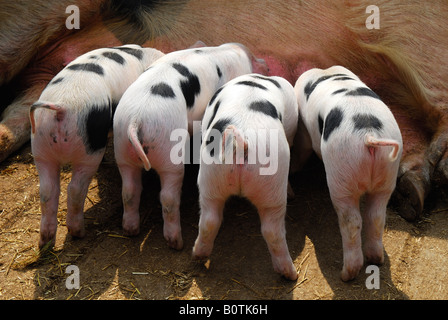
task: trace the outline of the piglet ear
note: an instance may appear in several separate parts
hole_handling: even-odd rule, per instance
[[[267,76],[269,75],[269,68],[266,63],[264,59],[257,58],[253,57],[252,60],[252,72],[255,73],[261,74]]]
[[[203,42],[199,40],[196,43],[189,47],[191,49],[196,48],[200,48],[208,46]]]

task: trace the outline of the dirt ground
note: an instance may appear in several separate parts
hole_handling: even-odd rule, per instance
[[[363,269],[356,280],[346,283],[340,280],[339,275],[342,264],[342,245],[336,216],[329,198],[322,164],[316,160],[310,162],[302,172],[292,177],[292,185],[297,197],[289,203],[286,220],[288,245],[295,265],[300,273],[297,282],[287,281],[274,272],[267,247],[261,235],[259,218],[254,208],[245,200],[236,198],[229,200],[225,208],[224,219],[210,260],[205,264],[191,261],[191,252],[198,230],[198,193],[196,185],[197,165],[188,165],[184,184],[181,209],[184,249],[178,252],[167,247],[162,234],[163,221],[158,196],[160,186],[157,175],[153,172],[145,173],[141,209],[141,234],[130,239],[122,235],[121,179],[110,152],[106,156],[95,178],[91,183],[85,209],[86,237],[82,239],[72,239],[65,226],[66,202],[66,188],[71,176],[69,168],[64,168],[61,177],[62,184],[58,218],[59,222],[56,244],[53,251],[39,257],[38,246],[40,215],[38,177],[29,144],[0,166],[0,299],[98,299],[105,300],[128,299],[256,299],[295,299],[448,299],[448,197],[443,187],[433,188],[424,217],[416,223],[405,222],[391,207],[388,212],[384,241],[386,257],[384,265],[380,267],[380,289],[367,289],[365,283],[368,276]],[[80,289],[66,289],[66,267],[75,264],[80,271]]]

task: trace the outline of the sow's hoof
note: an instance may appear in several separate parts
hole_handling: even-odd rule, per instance
[[[422,213],[424,205],[424,201],[430,187],[429,177],[425,176],[422,171],[407,171],[404,175],[399,178],[396,189],[393,195],[393,201],[397,208],[398,214],[408,221],[414,221],[420,217]]]

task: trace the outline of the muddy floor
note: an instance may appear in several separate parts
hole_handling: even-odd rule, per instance
[[[59,222],[56,244],[52,251],[39,256],[38,247],[40,217],[39,194],[39,181],[29,144],[0,166],[0,299],[78,299],[98,299],[105,300],[128,299],[295,299],[448,299],[448,197],[444,188],[436,187],[430,197],[424,217],[417,222],[411,223],[404,220],[389,206],[384,237],[386,262],[380,269],[380,289],[369,289],[365,286],[368,276],[363,269],[356,280],[346,283],[340,280],[339,275],[342,264],[342,245],[336,216],[329,198],[322,164],[316,158],[290,180],[297,197],[289,203],[286,220],[288,245],[299,275],[297,282],[287,281],[274,272],[267,247],[261,235],[259,218],[253,206],[243,199],[231,198],[226,205],[223,222],[210,259],[206,264],[191,261],[191,250],[198,232],[198,193],[196,185],[197,165],[188,165],[185,178],[181,206],[184,248],[181,252],[170,249],[166,244],[162,234],[163,221],[158,196],[160,186],[156,172],[145,173],[141,209],[141,234],[132,238],[124,237],[122,231],[121,178],[109,151],[91,185],[85,204],[86,237],[82,239],[73,239],[68,233],[65,225],[66,203],[66,187],[71,178],[70,167],[65,167],[61,175],[61,193],[58,218]],[[66,280],[69,275],[65,271],[70,264],[79,267],[79,289],[67,289]]]

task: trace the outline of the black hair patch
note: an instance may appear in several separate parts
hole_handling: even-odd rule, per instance
[[[165,98],[175,98],[175,94],[172,88],[166,83],[165,83],[161,82],[163,83],[156,84],[151,87],[151,92],[152,94],[161,96]]]
[[[229,126],[231,122],[231,118],[222,118],[224,119],[219,119],[213,126],[211,130],[208,138],[206,141],[206,148],[208,147],[210,143],[214,142],[215,137],[212,133],[212,130],[218,130],[220,133],[219,137],[220,141],[222,140],[222,136],[224,132],[225,129]],[[211,157],[214,157],[214,148],[211,148],[209,151]],[[219,148],[221,148],[221,143],[219,143]]]
[[[324,141],[328,140],[332,132],[337,129],[340,125],[343,119],[343,112],[340,108],[336,107],[329,112],[325,120],[323,131],[323,135]]]
[[[183,65],[179,63],[173,63],[172,66],[175,69],[182,75],[185,77],[187,77],[191,74],[188,68]]]
[[[128,54],[132,55],[138,59],[138,60],[142,60],[143,56],[143,52],[141,50],[133,48],[127,47],[116,47],[114,48],[122,51]]]
[[[82,63],[78,64],[74,64],[67,67],[68,70],[77,71],[83,71],[95,73],[99,75],[104,75],[104,70],[100,65],[92,63]]]
[[[323,130],[324,122],[321,115],[319,113],[318,119],[318,123],[320,135],[322,136]]]
[[[225,87],[222,87],[218,89],[214,94],[209,102],[208,106],[211,106],[219,94],[224,88]]]
[[[53,79],[49,84],[49,85],[53,85],[61,82],[64,80],[64,77],[60,77],[56,79]]]
[[[183,65],[178,63],[173,63],[172,66],[183,76],[188,80],[180,82],[181,89],[185,99],[187,106],[189,109],[193,107],[195,102],[195,97],[200,93],[201,89],[199,79],[196,75],[190,72],[190,70]]]
[[[224,133],[225,128],[231,123],[231,119],[229,118],[222,118],[224,119],[220,119],[213,125],[212,129],[218,130],[221,134]]]
[[[352,80],[356,80],[348,76],[343,76],[341,77],[337,77],[332,80],[337,81],[343,81]]]
[[[258,88],[263,90],[267,90],[268,89],[264,86],[252,81],[241,81],[236,83],[238,85],[244,85],[249,86],[254,88]]]
[[[85,142],[86,150],[88,154],[92,154],[106,147],[108,135],[112,122],[111,105],[105,106],[95,106],[91,107],[85,119]]]
[[[317,86],[319,84],[324,81],[334,77],[336,77],[347,76],[344,74],[333,74],[335,75],[331,75],[323,76],[319,78],[315,81],[313,82],[311,81],[307,83],[304,89],[304,92],[306,96],[306,100],[308,101],[309,97],[315,89]]]
[[[350,91],[345,94],[348,96],[367,96],[380,100],[382,99],[374,92],[370,89],[366,87],[360,87],[358,88]]]
[[[257,101],[253,102],[249,105],[249,109],[254,111],[261,112],[275,119],[279,119],[280,120],[279,114],[278,114],[277,110],[273,104],[267,100],[263,100],[261,101]]]
[[[380,131],[383,127],[383,123],[375,116],[370,114],[357,114],[353,116],[354,128],[356,130],[371,129]]]
[[[220,68],[218,67],[220,66],[216,66],[217,74],[220,79],[222,76],[222,72]]]
[[[110,51],[102,53],[103,56],[118,63],[118,64],[123,65],[125,64],[125,59],[119,54],[115,52],[108,52]]]
[[[215,105],[213,111],[212,115],[208,124],[206,128],[208,129],[213,121],[220,106],[221,102],[222,101],[218,100]]]
[[[279,82],[274,79],[267,77],[266,77],[259,75],[253,75],[252,77],[263,80],[268,81],[274,84],[277,88],[281,88],[281,86]]]
[[[344,88],[337,90],[332,93],[332,95],[334,95],[348,91],[348,89]]]
[[[116,101],[112,101],[110,102],[110,106],[112,113],[112,119],[113,119],[116,109],[118,105],[118,102]],[[113,120],[110,121],[112,121],[111,124],[111,128],[113,125]]]

